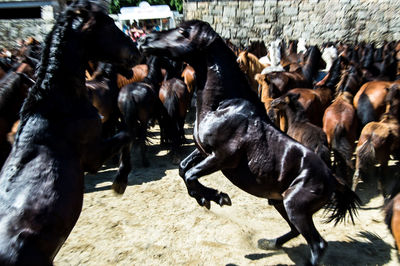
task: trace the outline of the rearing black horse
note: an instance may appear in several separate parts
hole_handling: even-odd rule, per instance
[[[327,245],[314,226],[312,215],[328,203],[334,208],[329,220],[337,222],[345,218],[347,211],[352,217],[359,200],[355,193],[345,185],[343,180],[334,176],[328,168],[317,155],[275,128],[265,115],[265,110],[247,83],[246,79],[235,62],[235,56],[216,32],[204,21],[185,21],[176,29],[147,35],[138,45],[144,53],[168,56],[178,60],[184,60],[195,68],[197,83],[197,99],[196,120],[194,128],[194,139],[197,147],[180,165],[180,175],[184,180],[190,196],[194,197],[201,206],[210,207],[210,200],[222,205],[231,205],[231,200],[227,194],[204,186],[197,180],[201,177],[220,170],[235,185],[253,195],[268,199],[290,225],[290,232],[273,240],[263,240],[258,243],[261,248],[279,247],[300,234],[304,236],[311,249],[311,263],[316,264],[320,261]]]
[[[73,2],[60,16],[46,39],[36,83],[30,90],[21,110],[21,121],[11,153],[4,165],[0,174],[0,265],[50,265],[78,219],[82,208],[84,171],[93,172],[100,168],[103,162],[130,140],[129,135],[123,132],[107,140],[101,140],[101,123],[99,115],[88,99],[85,83],[85,66],[89,59],[112,62],[126,69],[130,69],[139,56],[138,50],[132,41],[117,28],[113,20],[98,6],[91,1]]]

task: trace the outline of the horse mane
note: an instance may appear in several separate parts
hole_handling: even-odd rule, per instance
[[[163,80],[163,78],[161,70],[161,61],[164,60],[166,61],[166,59],[156,56],[150,56],[147,61],[148,69],[148,73],[146,77],[143,80],[144,83],[151,84],[155,87],[159,88],[158,84]]]
[[[352,65],[348,68],[348,69],[344,70],[341,78],[339,82],[336,87],[336,98],[338,95],[338,93],[343,92],[348,92],[352,94],[356,93],[354,92],[359,88],[355,88],[355,86],[358,86],[360,82],[359,71],[357,67]]]
[[[46,86],[53,84],[54,76],[51,72],[56,69],[62,55],[62,51],[65,44],[66,33],[72,24],[72,12],[68,9],[63,13],[67,15],[59,15],[54,26],[46,38],[44,44],[42,51],[42,55],[37,73],[37,77],[35,85],[30,89],[27,97],[20,111],[22,118],[33,112],[36,106],[39,106],[41,102],[49,92]]]

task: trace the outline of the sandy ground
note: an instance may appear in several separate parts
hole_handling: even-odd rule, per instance
[[[55,266],[68,265],[303,265],[311,255],[303,237],[299,236],[285,244],[283,249],[266,251],[257,248],[257,241],[262,238],[273,238],[285,233],[290,229],[274,208],[268,205],[267,200],[254,197],[242,191],[233,185],[219,172],[200,179],[204,184],[229,194],[232,200],[232,206],[221,207],[213,203],[210,210],[198,206],[195,200],[188,195],[184,183],[178,175],[177,166],[172,164],[167,151],[159,146],[159,136],[156,129],[148,154],[151,166],[147,168],[142,167],[136,151],[133,152],[133,169],[129,177],[129,184],[123,196],[116,195],[110,188],[117,169],[115,165],[106,165],[98,174],[86,176],[85,185],[84,206],[78,222],[55,259]],[[376,184],[364,184],[359,185],[358,193],[365,204],[360,210],[354,226],[350,223],[336,225],[323,223],[324,217],[323,210],[314,215],[314,220],[319,231],[328,243],[328,249],[322,261],[322,265],[400,265],[392,236],[383,221],[382,205],[384,199],[377,193]],[[182,158],[193,150],[193,143],[191,142],[182,148]],[[190,123],[187,127],[187,137],[191,139],[191,129]]]

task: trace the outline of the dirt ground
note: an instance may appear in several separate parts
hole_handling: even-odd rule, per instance
[[[242,191],[233,185],[219,172],[201,179],[202,183],[229,194],[233,205],[221,207],[213,203],[210,210],[198,206],[195,200],[188,195],[184,183],[178,175],[177,166],[172,164],[167,151],[159,146],[159,137],[156,127],[148,153],[151,166],[147,168],[142,167],[136,150],[133,157],[133,169],[129,177],[128,186],[123,196],[116,195],[110,188],[117,169],[115,164],[106,165],[97,175],[86,175],[85,185],[84,206],[78,222],[55,259],[55,266],[70,265],[303,265],[311,255],[303,237],[299,236],[285,244],[283,249],[266,251],[257,248],[257,240],[264,238],[273,238],[285,233],[290,229],[274,208],[268,205],[267,200],[254,197]],[[336,225],[323,223],[324,217],[323,210],[314,215],[314,220],[319,231],[328,243],[328,249],[322,261],[322,265],[400,265],[392,236],[383,221],[382,205],[384,199],[377,193],[376,184],[362,183],[357,191],[364,203],[353,225],[349,223]],[[191,139],[191,124],[186,124],[189,143],[182,148],[182,158],[194,149]]]

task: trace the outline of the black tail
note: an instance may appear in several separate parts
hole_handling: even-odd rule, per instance
[[[356,149],[357,163],[358,170],[359,169],[365,171],[363,172],[367,171],[373,167],[375,163],[375,150],[370,137],[369,139]]]
[[[359,208],[361,201],[357,194],[353,191],[347,186],[342,178],[334,176],[336,183],[336,189],[334,193],[329,207],[332,209],[332,213],[326,221],[327,222],[335,221],[335,225],[341,221],[345,221],[346,213],[348,213],[353,224],[354,224],[354,218],[357,214],[357,208]]]
[[[357,115],[361,123],[360,131],[367,123],[374,121],[376,121],[376,115],[374,111],[373,107],[367,95],[363,93],[360,97],[358,101],[357,108]]]
[[[139,120],[138,122],[137,111],[137,106],[134,100],[132,99],[128,99],[127,101],[126,99],[120,109],[123,119],[124,125],[128,130],[130,134],[132,140],[134,140],[138,138]]]
[[[384,221],[386,225],[387,225],[389,230],[392,232],[391,223],[393,215],[393,210],[394,200],[392,199],[385,205],[384,210],[385,216]]]
[[[348,134],[345,128],[341,124],[337,124],[334,130],[334,137],[332,141],[332,150],[341,157],[346,164],[350,164],[348,163],[351,162],[351,158],[353,153],[352,145],[349,142],[345,136]]]
[[[346,137],[347,133],[346,129],[341,124],[337,124],[334,130],[334,137],[332,141],[332,148],[334,155],[335,164],[337,164],[339,172],[335,172],[340,174],[340,176],[344,176],[349,184],[351,184],[352,177],[349,176],[351,172],[354,168],[353,164],[351,160],[353,152],[352,146],[349,142]]]
[[[163,104],[166,111],[165,126],[166,136],[168,140],[174,142],[178,141],[179,137],[179,130],[178,126],[179,116],[179,100],[175,92],[172,91]]]

